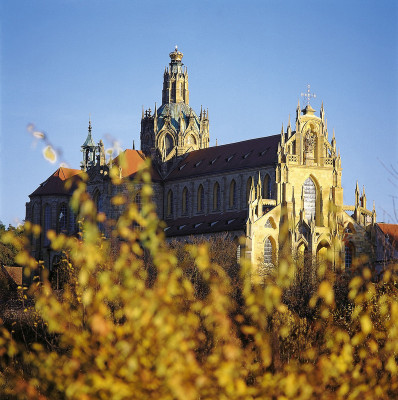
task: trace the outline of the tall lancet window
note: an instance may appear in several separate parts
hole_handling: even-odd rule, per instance
[[[164,143],[166,155],[168,155],[171,151],[173,148],[173,140],[172,138],[168,133],[165,137]]]
[[[316,212],[316,189],[315,184],[311,178],[307,178],[303,185],[304,191],[304,204],[305,218],[310,221],[313,217],[315,220]]]
[[[187,187],[184,187],[182,194],[182,214],[187,214],[188,212],[188,211],[189,203],[188,205],[189,200],[188,195],[188,191]]]
[[[218,182],[217,181],[214,185],[213,190],[213,211],[220,210],[221,206],[220,186]]]

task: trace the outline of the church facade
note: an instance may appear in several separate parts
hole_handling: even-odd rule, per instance
[[[343,198],[341,157],[337,149],[335,134],[329,135],[323,103],[318,117],[309,103],[302,109],[298,103],[294,124],[289,123],[279,134],[209,148],[209,113],[203,107],[198,114],[189,105],[188,73],[182,62],[183,54],[176,49],[170,55],[170,62],[164,73],[161,107],[143,111],[141,123],[141,150],[130,149],[124,150],[125,166],[119,169],[121,179],[131,180],[148,157],[152,160],[152,177],[155,201],[159,217],[166,222],[165,237],[186,239],[193,235],[208,236],[227,232],[234,239],[245,237],[245,245],[237,251],[251,260],[254,274],[261,274],[269,268],[276,266],[281,249],[287,246],[292,253],[301,257],[308,255],[314,264],[332,252],[335,264],[341,260],[348,269],[356,255],[373,253],[372,235],[376,222],[375,208],[368,210],[365,191],[360,191],[357,183],[353,205],[344,205]],[[45,233],[50,229],[71,234],[78,233],[75,218],[68,204],[73,191],[73,184],[65,188],[65,182],[76,179],[83,170],[89,175],[88,190],[97,205],[97,210],[105,213],[107,219],[117,219],[123,210],[112,204],[111,199],[121,188],[112,185],[108,174],[110,166],[118,161],[106,159],[102,140],[97,145],[93,140],[90,120],[87,138],[82,146],[83,160],[79,169],[60,168],[30,195],[30,200],[26,205],[26,219],[42,226],[41,237],[32,241],[32,254],[50,269],[60,255],[52,250]],[[135,201],[140,201],[138,187]]]

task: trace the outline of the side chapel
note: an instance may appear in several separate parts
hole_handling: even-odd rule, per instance
[[[343,204],[342,167],[340,153],[337,149],[335,133],[329,135],[323,102],[318,117],[309,103],[302,109],[297,105],[294,125],[289,121],[279,134],[223,145],[209,147],[209,112],[202,107],[198,115],[189,105],[188,73],[182,62],[183,54],[176,48],[170,55],[170,62],[163,75],[162,105],[142,112],[140,139],[142,150],[128,149],[123,152],[128,165],[120,169],[120,177],[127,181],[132,179],[147,157],[152,160],[152,179],[158,216],[166,222],[165,234],[167,238],[189,239],[192,235],[209,236],[227,232],[234,238],[245,237],[245,246],[241,249],[236,240],[238,254],[251,260],[254,275],[262,275],[264,271],[277,265],[278,256],[283,246],[299,257],[309,256],[314,264],[324,257],[328,249],[349,268],[354,257],[365,253],[371,257],[374,252],[372,238],[376,223],[376,211],[368,209],[365,191],[356,186],[353,205]],[[106,158],[103,141],[95,144],[90,120],[87,137],[81,148],[83,158],[80,170],[61,167],[32,193],[26,207],[26,219],[42,226],[41,237],[32,241],[32,254],[51,270],[59,260],[59,254],[52,249],[45,233],[50,229],[71,234],[77,234],[77,224],[69,203],[74,186],[65,187],[65,182],[85,171],[89,174],[88,190],[100,211],[105,212],[107,219],[116,219],[123,212],[122,207],[111,204],[111,198],[123,189],[113,186],[108,174],[110,166],[119,161]],[[140,202],[139,187],[135,201]]]

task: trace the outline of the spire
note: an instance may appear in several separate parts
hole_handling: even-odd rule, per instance
[[[92,130],[91,121],[91,117],[89,117],[89,119],[88,132],[87,137],[85,141],[82,146],[83,147],[95,147],[95,144],[92,137]]]
[[[135,143],[133,138],[133,150],[135,150]]]
[[[285,138],[284,131],[283,123],[282,122],[281,135],[281,145],[283,146],[285,142]]]
[[[262,196],[262,189],[261,174],[259,170],[258,174],[257,189],[257,198],[261,198]]]
[[[365,186],[363,186],[362,197],[361,196],[362,201],[361,202],[361,206],[366,209],[367,204],[366,206],[366,204],[367,202],[365,190]]]
[[[218,146],[217,139],[216,137],[216,142],[215,146]]]
[[[291,126],[290,113],[289,116],[287,130],[287,137],[290,138],[291,136]]]
[[[296,110],[296,121],[298,120],[301,114],[300,103],[299,99],[298,98],[298,104]]]
[[[360,203],[360,195],[358,181],[356,182],[355,195],[355,208],[359,207]]]
[[[322,101],[320,112],[320,117],[323,122],[324,119],[324,115],[325,115],[324,111],[323,100]]]
[[[142,119],[144,119],[144,107],[142,104]]]

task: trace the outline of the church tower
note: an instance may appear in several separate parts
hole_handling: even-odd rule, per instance
[[[176,48],[170,55],[169,67],[166,66],[163,77],[162,104],[157,110],[156,103],[153,113],[150,108],[142,112],[141,129],[141,149],[144,153],[161,166],[162,171],[165,172],[172,161],[191,151],[209,147],[209,126],[208,111],[201,109],[199,117],[189,105],[188,73],[182,62],[183,54]]]

